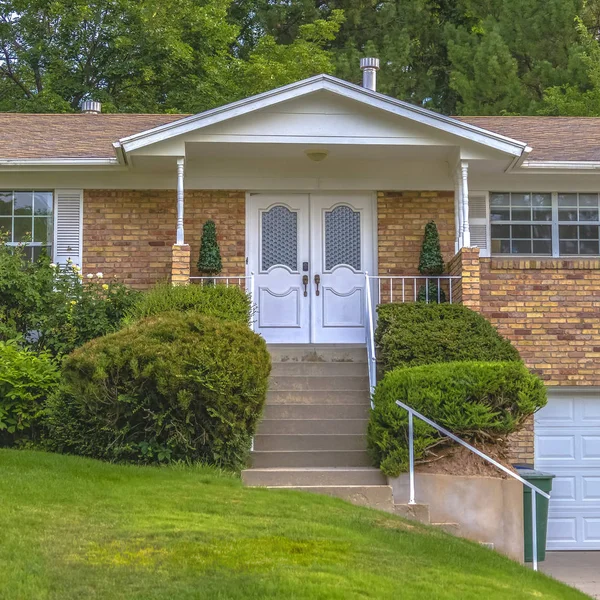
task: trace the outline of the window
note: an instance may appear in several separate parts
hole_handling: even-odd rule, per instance
[[[558,194],[558,217],[559,249],[560,255],[600,255],[599,241],[600,221],[599,199],[598,194]]]
[[[490,209],[492,248],[492,253],[501,254],[521,254],[552,255],[552,195],[547,193],[491,193],[490,198]]]
[[[600,199],[598,193],[578,193],[492,192],[490,197],[491,245],[492,253],[498,255],[508,254],[544,256],[563,256],[600,255]]]
[[[52,256],[53,224],[53,193],[48,191],[0,191],[0,234],[7,237],[7,243],[11,245],[22,243],[26,244],[28,257],[33,260],[37,259],[43,251]]]

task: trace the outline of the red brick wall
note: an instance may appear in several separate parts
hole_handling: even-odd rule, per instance
[[[421,247],[425,225],[431,220],[435,220],[440,236],[440,244],[445,261],[449,261],[454,254],[455,244],[454,192],[446,191],[439,192],[431,191],[404,191],[402,192],[378,192],[377,202],[379,275],[391,274],[404,275],[417,273]]]
[[[481,259],[481,312],[500,332],[514,343],[527,365],[550,385],[577,385],[600,386],[600,260],[547,260]]]
[[[102,271],[105,277],[115,277],[128,284],[141,288],[146,287],[160,280],[167,280],[171,272],[172,246],[176,240],[176,190],[84,190],[83,242],[83,269],[85,273]],[[213,219],[216,223],[223,264],[223,275],[243,275],[245,270],[245,193],[240,191],[215,191],[185,190],[185,242],[191,245],[192,275],[197,275],[195,264],[198,258],[202,225],[208,219]]]

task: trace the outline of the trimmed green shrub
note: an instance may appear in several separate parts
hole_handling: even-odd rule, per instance
[[[170,311],[188,312],[189,311],[226,320],[247,324],[250,322],[252,311],[250,296],[236,286],[202,286],[198,285],[174,286],[166,283],[157,285],[144,293],[141,299],[127,314],[126,323],[130,324],[134,321]]]
[[[39,441],[42,424],[43,405],[47,397],[57,385],[59,376],[58,369],[48,353],[42,353],[37,355],[30,351],[19,348],[16,342],[0,342],[0,445],[10,446],[28,441]]]
[[[426,224],[424,234],[420,256],[419,267],[418,265],[419,272],[423,275],[433,275],[431,276],[441,275],[444,271],[444,262],[441,250],[438,230],[434,221],[431,221]]]
[[[48,402],[48,423],[53,450],[119,462],[156,463],[174,461],[199,461],[237,470],[245,465],[253,436],[264,405],[270,368],[270,359],[264,340],[252,332],[245,323],[229,322],[189,312],[185,313],[167,313],[140,321],[121,331],[93,340],[65,358],[60,386]]]
[[[197,265],[198,271],[204,275],[218,275],[222,269],[222,263],[219,246],[217,240],[215,221],[209,220],[204,223],[201,239],[201,243]]]
[[[434,363],[472,360],[479,361],[519,361],[520,357],[516,349],[480,314],[458,304],[406,304],[382,304],[378,308],[378,324],[376,334],[376,342],[378,346],[378,357],[385,371],[402,366],[409,367]]]
[[[408,468],[408,413],[394,403],[399,400],[467,441],[473,442],[505,439],[507,435],[519,429],[527,417],[546,404],[546,390],[541,380],[519,362],[458,362],[397,369],[389,372],[377,386],[373,398],[375,407],[371,414],[368,432],[369,451],[384,473],[394,477]],[[439,444],[443,436],[433,428],[418,419],[414,419],[415,459],[423,458],[432,446]]]

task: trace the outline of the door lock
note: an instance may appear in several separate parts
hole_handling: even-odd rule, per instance
[[[317,273],[314,277],[314,281],[316,285],[316,296],[319,296],[320,294],[319,289],[320,279],[320,275],[318,274]]]
[[[304,297],[307,297],[307,288],[309,281],[308,275],[304,275],[302,279],[302,282],[304,286]]]

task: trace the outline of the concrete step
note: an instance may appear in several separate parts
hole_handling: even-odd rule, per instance
[[[324,390],[304,390],[300,389],[282,390],[271,388],[267,395],[266,401],[267,407],[270,405],[281,405],[285,404],[292,405],[353,405],[362,404],[368,409],[370,406],[370,398],[368,390],[345,389],[335,390],[328,389]]]
[[[394,504],[394,513],[399,516],[409,520],[413,520],[425,524],[430,524],[430,514],[429,505],[425,504]]]
[[[331,435],[309,434],[270,434],[266,435],[260,434],[256,435],[254,439],[254,448],[255,452],[268,451],[354,451],[365,450],[367,446],[366,435],[348,434],[337,434]]]
[[[343,499],[356,505],[365,506],[389,512],[393,512],[393,500],[391,487],[387,485],[369,485],[331,486],[279,486],[273,487],[269,485],[270,489],[279,489],[301,491],[320,494],[327,495]]]
[[[301,467],[365,467],[372,466],[372,461],[366,450],[321,450],[307,451],[253,451],[251,456],[252,466],[256,468]]]
[[[268,487],[275,486],[309,487],[316,486],[370,486],[387,485],[387,479],[379,469],[371,467],[305,467],[301,468],[253,468],[242,471],[242,480],[246,486],[264,486]]]
[[[268,346],[268,349],[274,362],[364,362],[367,358],[366,345],[343,345],[315,344],[288,345],[282,344],[273,344]]]
[[[370,407],[367,401],[360,404],[342,404],[338,405],[332,404],[266,404],[263,414],[263,422],[270,420],[301,420],[308,421],[314,424],[319,421],[340,419],[347,420],[368,420],[370,413]]]
[[[340,417],[339,418],[321,419],[310,418],[302,419],[263,419],[259,424],[257,434],[262,435],[274,434],[278,435],[289,434],[309,434],[316,435],[320,434],[335,435],[343,434],[347,435],[358,434],[364,435],[367,431],[368,423],[368,419],[352,419]]]
[[[367,363],[348,362],[272,362],[271,377],[288,376],[329,377],[353,377],[359,375],[368,377],[368,370]]]
[[[451,535],[460,536],[460,525],[457,523],[431,523],[432,527],[438,528]]]
[[[348,390],[369,392],[369,382],[368,375],[361,375],[355,376],[318,376],[314,377],[302,376],[271,376],[269,382],[269,390],[274,391],[301,391],[305,392],[316,391],[343,391]]]

